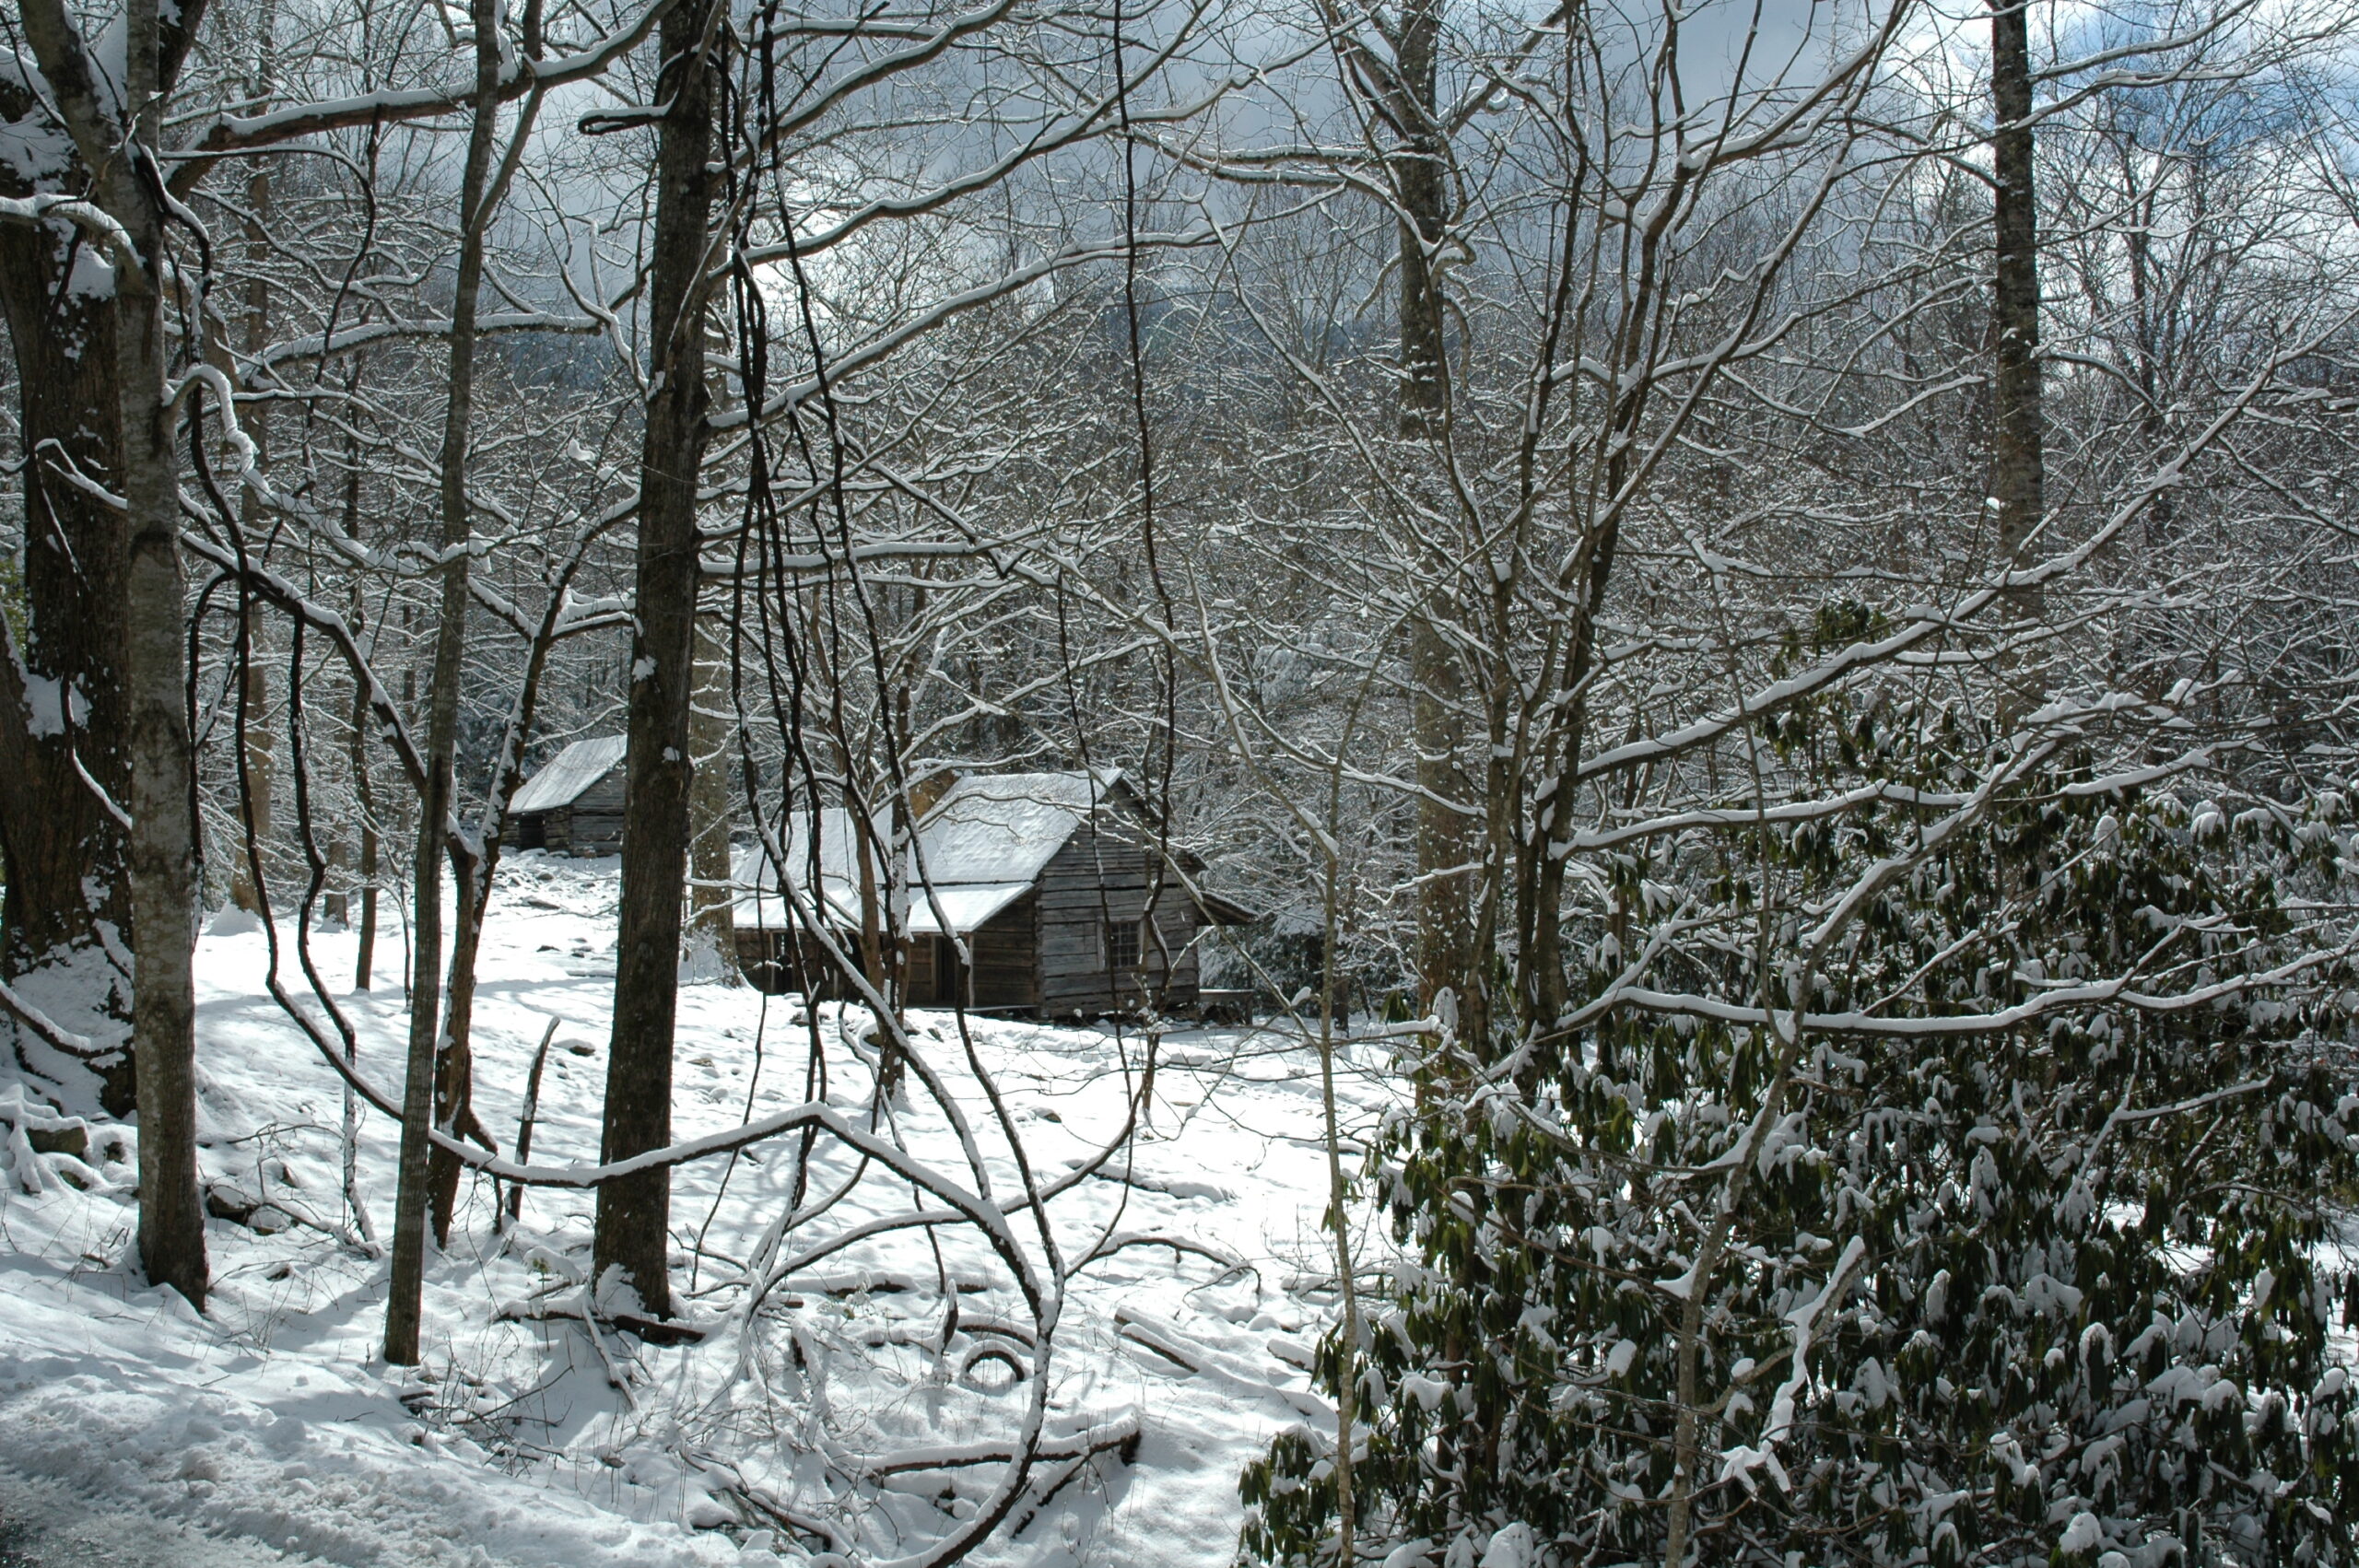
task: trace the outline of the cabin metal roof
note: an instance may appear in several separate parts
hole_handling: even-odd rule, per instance
[[[1094,808],[1106,802],[1121,780],[1119,772],[971,776],[956,782],[921,823],[907,875],[908,929],[912,934],[968,934],[1021,897]],[[829,808],[793,818],[787,834],[787,875],[794,886],[806,887],[816,843],[821,890],[831,919],[854,927],[860,919],[857,833],[848,810]],[[792,923],[766,855],[756,847],[734,857],[735,914],[739,922],[777,930]]]
[[[912,881],[920,872],[934,886],[1033,882],[1096,806],[1105,803],[1121,777],[1116,773],[1088,774],[1076,772],[968,776],[956,782],[921,823]]]
[[[832,919],[857,926],[860,911],[856,828],[849,810],[838,807],[799,813],[786,822],[781,844],[790,886],[808,890],[816,850],[819,886]],[[732,855],[736,920],[769,929],[782,929],[792,923],[791,915],[780,894],[769,857],[760,845],[738,848]]]
[[[628,740],[621,736],[591,737],[572,743],[522,786],[509,804],[511,816],[548,811],[569,806],[624,760]]]

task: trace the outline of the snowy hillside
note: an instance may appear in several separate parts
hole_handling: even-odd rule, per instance
[[[18,1149],[0,1226],[0,1517],[76,1517],[76,1496],[214,1538],[221,1562],[602,1566],[793,1562],[828,1539],[874,1560],[917,1553],[974,1515],[1027,1404],[1027,1309],[1007,1268],[965,1227],[889,1230],[791,1275],[749,1318],[742,1265],[792,1203],[792,1137],[682,1167],[675,1187],[675,1289],[708,1337],[667,1348],[584,1326],[579,1308],[593,1199],[558,1188],[527,1193],[518,1231],[498,1235],[489,1183],[467,1188],[451,1249],[429,1262],[426,1365],[413,1373],[379,1359],[387,1264],[347,1229],[340,1174],[340,1085],[265,992],[264,934],[217,929],[197,952],[203,1171],[218,1210],[252,1211],[210,1224],[217,1291],[202,1320],[171,1292],[136,1286],[128,1165],[94,1161],[123,1185],[83,1192],[53,1174],[64,1162]],[[1314,1059],[1267,1034],[1183,1032],[1161,1040],[1149,1127],[1133,1152],[1050,1199],[1050,1235],[1071,1281],[1050,1365],[1042,1464],[975,1562],[1226,1565],[1236,1550],[1238,1469],[1280,1426],[1322,1410],[1300,1370],[1330,1305],[1332,1266],[1317,1229],[1326,1185]],[[505,1148],[512,1140],[533,1050],[556,1019],[532,1154],[534,1164],[594,1162],[612,977],[613,863],[513,860],[494,904],[476,1024],[477,1106]],[[1116,1136],[1144,1043],[1135,1032],[976,1022],[972,1040],[1041,1183],[1069,1175]],[[708,984],[682,991],[675,1133],[687,1138],[802,1103],[811,1033],[798,1002]],[[403,1024],[398,939],[381,948],[378,991],[350,998],[367,1077],[397,1084]],[[1021,1189],[948,1013],[914,1017],[982,1143],[995,1183]],[[796,1228],[804,1241],[913,1208],[912,1188],[872,1165],[835,1208]],[[829,1105],[864,1126],[869,1077],[832,1006],[820,1018]],[[895,1133],[917,1159],[958,1167],[958,1138],[920,1094],[894,1109]],[[393,1129],[373,1115],[362,1120],[360,1188],[381,1210],[393,1188]],[[1352,1124],[1369,1124],[1388,1104],[1380,1071],[1353,1071],[1341,1082]],[[843,1187],[855,1164],[825,1138],[815,1148],[805,1207]],[[349,980],[349,938],[315,940],[324,972]]]

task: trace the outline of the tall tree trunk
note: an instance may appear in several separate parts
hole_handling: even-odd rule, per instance
[[[111,241],[86,231],[64,261],[65,275],[92,287],[64,291],[112,304],[73,304],[83,336],[35,347],[47,316],[26,311],[14,267],[5,292],[18,353],[87,359],[56,386],[24,383],[29,410],[48,417],[78,403],[94,422],[56,432],[65,446],[51,455],[94,462],[92,474],[123,498],[120,514],[67,501],[40,462],[28,470],[29,521],[71,547],[84,529],[94,552],[41,563],[78,577],[65,599],[88,593],[88,635],[72,638],[49,691],[63,734],[28,735],[35,711],[9,649],[11,703],[0,703],[0,747],[71,760],[78,705],[94,720],[106,703],[115,723],[74,767],[76,782],[42,778],[61,817],[34,835],[70,833],[111,775],[123,789],[98,805],[112,820],[131,819],[121,840],[122,891],[101,881],[115,865],[104,833],[80,846],[95,853],[69,895],[87,914],[62,923],[69,947],[79,927],[112,954],[132,932],[139,944],[130,983],[136,1107],[140,1120],[138,1250],[146,1276],[203,1307],[208,1282],[195,1138],[193,955],[195,933],[195,847],[185,650],[186,593],[178,544],[179,508],[167,391],[169,355],[160,284],[166,263],[160,148],[163,105],[205,1],[186,0],[164,21],[157,0],[127,0],[116,25],[121,73],[114,92],[100,94],[98,67],[63,0],[21,0],[19,19],[92,194],[115,226]],[[30,279],[50,277],[51,233],[34,230],[32,263]],[[10,837],[10,922],[18,917],[18,838]],[[53,870],[55,837],[25,857],[38,876]],[[116,103],[136,106],[128,121],[116,118]],[[55,893],[50,885],[28,885],[34,899]],[[26,741],[65,742],[43,754]],[[32,627],[42,651],[53,629]]]
[[[1459,564],[1440,541],[1423,563],[1431,591],[1411,623],[1412,718],[1419,795],[1416,813],[1416,963],[1422,1009],[1430,1013],[1445,986],[1456,994],[1461,1032],[1478,1041],[1485,1030],[1485,981],[1472,949],[1471,874],[1459,871],[1473,856],[1468,819],[1448,806],[1465,793],[1461,764],[1466,743],[1462,671],[1446,628],[1452,613]],[[1401,140],[1394,152],[1393,181],[1399,206],[1399,426],[1405,441],[1439,443],[1448,438],[1449,395],[1444,309],[1432,261],[1449,219],[1445,150],[1435,113],[1442,6],[1439,0],[1412,0],[1402,12],[1394,64],[1397,88],[1391,114]]]
[[[376,721],[370,710],[367,690],[355,680],[351,712],[349,762],[354,788],[359,906],[354,989],[364,992],[372,989],[378,919],[379,833],[368,743],[370,728]],[[358,539],[361,477],[357,439],[348,445],[344,510],[347,536]],[[356,638],[365,635],[368,625],[366,603],[357,574],[352,584],[347,615]]]
[[[664,1145],[670,1139],[673,1051],[688,828],[690,723],[698,564],[697,488],[703,448],[707,390],[701,365],[707,241],[714,184],[709,171],[717,71],[711,55],[718,19],[714,0],[690,0],[666,13],[660,31],[663,75],[655,100],[669,105],[661,128],[648,295],[651,375],[641,462],[622,877],[615,1008],[603,1123],[601,1161],[617,1161]],[[616,1269],[650,1315],[669,1316],[669,1171],[659,1168],[600,1187],[593,1243],[593,1277],[603,1289]]]
[[[100,1102],[109,1115],[130,1116],[136,1103],[135,1055],[131,1048],[133,933],[124,859],[126,832],[111,806],[129,802],[126,599],[130,556],[124,518],[66,477],[122,473],[121,409],[116,387],[118,298],[66,286],[69,277],[99,264],[90,240],[29,225],[0,225],[0,301],[15,355],[25,449],[21,626],[0,626],[0,871],[5,871],[5,903],[0,905],[0,977],[67,1028],[122,1047],[93,1061]],[[54,1080],[73,1069],[44,1058],[10,1015],[0,1012],[0,1037],[13,1038],[19,1059]],[[0,194],[30,194],[0,165]],[[0,117],[11,114],[7,93],[0,89]]]
[[[460,869],[454,906],[455,920],[449,976],[447,1020],[436,1084],[434,1123],[452,1136],[468,1138],[496,1153],[497,1145],[472,1106],[472,1022],[477,968],[492,881],[496,872],[500,845],[497,837],[486,837],[478,859]],[[432,1222],[437,1246],[448,1246],[463,1169],[457,1157],[437,1148],[428,1163]]]
[[[453,1137],[471,1137],[490,1148],[490,1141],[472,1106],[472,1012],[475,990],[475,982],[493,851],[487,850],[484,857],[457,869],[447,1015],[436,1072],[433,1116],[435,1125]],[[439,1148],[430,1153],[428,1178],[432,1228],[438,1246],[448,1246],[462,1170],[460,1160]]]
[[[350,873],[352,867],[352,818],[334,823],[327,849],[329,882],[323,907],[323,926],[348,930],[351,925]],[[366,722],[365,692],[357,679],[353,684],[355,700],[350,708],[356,726],[346,749],[346,762],[357,794],[359,786],[358,768],[365,756],[358,726]],[[359,477],[357,462],[346,469],[341,521],[342,532],[347,539],[358,537]],[[356,637],[362,635],[366,620],[359,613],[358,593],[355,591],[346,617]]]
[[[372,989],[375,949],[379,918],[380,841],[367,746],[367,726],[370,721],[365,691],[356,687],[352,728],[352,763],[358,819],[358,876],[359,883],[359,912],[354,989],[365,992]]]
[[[731,841],[734,819],[731,766],[734,755],[728,639],[715,616],[699,620],[698,656],[691,728],[694,771],[690,795],[693,888],[689,939],[691,975],[738,983],[731,874]]]
[[[243,751],[249,779],[252,836],[264,857],[266,873],[272,820],[270,801],[273,785],[272,730],[267,718],[270,685],[261,625],[257,622],[246,655],[246,667],[242,673],[244,702],[233,705],[238,743]],[[232,867],[230,900],[238,908],[260,914],[263,896],[242,842],[229,858]]]
[[[440,1025],[442,865],[452,818],[454,755],[468,591],[470,521],[466,498],[469,425],[487,192],[499,101],[499,45],[498,0],[474,0],[472,10],[476,49],[476,85],[462,186],[460,250],[455,272],[445,426],[440,453],[440,604],[428,700],[427,785],[421,795],[415,850],[409,1036],[384,1351],[389,1363],[410,1365],[418,1360],[430,1142],[443,1036]],[[461,900],[473,896],[466,862],[458,866]]]
[[[490,895],[499,862],[510,802],[523,780],[523,739],[533,729],[551,643],[547,625],[532,647],[511,722],[510,741],[492,783],[470,860],[460,868],[455,929],[448,984],[448,1018],[435,1108],[436,1124],[496,1153],[498,1145],[472,1106],[472,1018],[477,986],[477,967]],[[463,1169],[458,1158],[438,1147],[432,1153],[429,1169],[433,1223],[438,1245],[448,1246]],[[518,136],[526,135],[527,125],[519,123]]]
[[[2027,0],[1994,0],[1992,11],[1992,64],[1995,269],[1991,330],[1994,357],[1994,427],[1990,494],[1996,504],[2000,566],[2007,569],[2025,564],[2027,543],[2043,517],[2044,463],[2041,368],[2038,361],[2040,289],[2037,253],[2032,69],[2027,37]],[[2035,619],[2041,606],[2036,590],[2015,593],[2013,603],[2022,616]]]
[[[140,1127],[140,1255],[150,1282],[173,1287],[201,1309],[209,1285],[195,1140],[194,960],[197,898],[192,733],[187,702],[186,583],[178,541],[180,518],[170,409],[164,400],[170,360],[160,283],[166,261],[160,159],[162,98],[159,0],[129,0],[123,14],[124,102],[139,106],[100,181],[106,206],[129,235],[139,265],[117,267],[117,378],[123,445],[120,480],[130,537],[124,603],[129,624],[125,673],[131,734],[129,868],[132,916],[138,941],[134,989]]]
[[[88,240],[15,225],[0,227],[0,299],[15,351],[27,463],[23,471],[23,626],[0,633],[0,861],[6,882],[0,915],[0,977],[69,1029],[130,1045],[132,930],[124,863],[125,834],[108,803],[128,802],[125,597],[129,565],[128,534],[121,516],[64,477],[70,471],[110,475],[122,472],[120,410],[115,390],[117,300],[65,288],[68,273],[91,262]],[[110,1115],[129,1116],[135,1106],[135,1054],[123,1048],[95,1061],[100,1101]],[[0,1034],[11,1035],[28,1066],[39,1059],[12,1018],[0,1013]],[[41,1062],[53,1079],[64,1065]]]
[[[234,704],[236,743],[242,749],[250,785],[252,839],[263,854],[266,874],[272,821],[273,729],[267,720],[270,688],[267,661],[263,656],[262,627],[257,623],[248,642],[242,704]],[[245,353],[255,356],[266,345],[270,288],[262,266],[267,240],[262,225],[270,209],[270,165],[257,160],[249,174],[245,194],[249,261],[256,268],[247,283],[243,331]],[[232,868],[230,900],[239,908],[259,914],[263,907],[262,889],[256,885],[253,868],[241,843],[229,858]],[[255,442],[257,462],[267,462],[267,415],[258,404],[247,435]],[[262,521],[259,505],[250,492],[240,498],[242,527],[250,538],[260,535]],[[256,102],[267,101],[267,55],[263,75],[249,90]],[[273,6],[264,7],[265,37]]]

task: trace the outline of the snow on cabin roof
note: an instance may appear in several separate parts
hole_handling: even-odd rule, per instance
[[[796,814],[786,823],[782,846],[790,884],[801,888],[808,885],[816,847],[821,890],[835,919],[855,925],[861,915],[855,825],[849,811],[839,807]],[[778,895],[774,871],[765,848],[758,845],[737,848],[733,855],[732,881],[735,891],[736,919],[771,929],[782,929],[792,922],[791,913]]]
[[[935,884],[1030,883],[1096,805],[1104,802],[1121,775],[1110,769],[1093,775],[1077,772],[968,776],[958,780],[923,820],[919,829],[919,863],[926,879]]]
[[[938,884],[930,889],[910,888],[908,930],[912,935],[969,934],[1030,890],[1030,882],[950,885]]]
[[[935,885],[930,890],[910,887],[907,930],[910,935],[968,934],[1030,891],[1030,883]],[[794,923],[788,903],[778,896],[762,850],[757,847],[738,849],[734,863],[734,918],[741,928],[782,930]],[[857,928],[861,919],[857,884],[830,878],[827,885],[832,924],[846,930]]]
[[[549,811],[568,806],[624,760],[628,740],[623,736],[590,737],[570,743],[520,788],[508,808],[511,815]]]
[[[1109,769],[1095,776],[1074,773],[974,776],[959,780],[923,819],[908,874],[909,930],[912,934],[942,934],[945,919],[952,933],[968,934],[1023,895],[1097,802],[1102,805],[1122,776]],[[847,810],[830,808],[796,815],[786,831],[787,876],[793,886],[807,885],[816,837],[821,889],[831,918],[850,927],[860,920],[860,896],[855,827]],[[735,918],[741,924],[780,930],[792,922],[766,854],[757,847],[739,850],[733,859]],[[921,867],[928,887],[918,886]]]

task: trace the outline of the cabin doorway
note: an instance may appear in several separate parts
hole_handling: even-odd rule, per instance
[[[931,994],[921,999],[921,1005],[954,1007],[965,1002],[968,991],[968,967],[960,959],[956,940],[945,936],[936,935],[925,939],[931,945]]]

